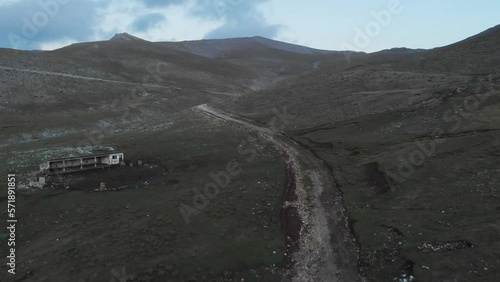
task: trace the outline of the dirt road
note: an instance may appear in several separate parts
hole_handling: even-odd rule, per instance
[[[62,77],[76,79],[93,81],[97,81],[110,83],[130,85],[145,86],[171,89],[173,87],[170,87],[156,84],[140,83],[122,81],[105,79],[77,75],[65,73],[46,71],[35,70],[27,69],[14,68],[10,67],[0,66],[0,70],[4,70],[11,71],[38,74],[53,76],[57,76]]]
[[[288,165],[288,180],[294,181],[286,186],[293,189],[285,194],[283,205],[284,223],[286,231],[290,268],[284,280],[299,281],[363,281],[358,271],[357,263],[359,251],[349,227],[342,200],[341,193],[334,180],[330,169],[319,159],[310,152],[289,138],[268,128],[257,126],[250,121],[222,112],[205,104],[197,106],[193,109],[214,118],[225,120],[259,132],[266,139],[275,144],[278,149],[283,151]],[[296,214],[295,220],[293,214]]]

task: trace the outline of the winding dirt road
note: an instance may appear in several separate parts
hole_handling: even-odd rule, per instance
[[[333,177],[330,169],[319,159],[310,152],[289,138],[268,128],[257,126],[250,121],[228,114],[204,104],[198,106],[193,109],[209,116],[234,123],[256,131],[263,137],[273,143],[285,156],[288,168],[288,180],[292,179],[292,183],[288,183],[287,190],[291,189],[285,193],[283,206],[284,222],[286,231],[290,271],[286,274],[285,281],[323,281],[327,282],[340,281],[365,281],[359,273],[357,264],[359,251],[347,221],[340,191]]]

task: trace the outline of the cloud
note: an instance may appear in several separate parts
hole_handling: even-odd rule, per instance
[[[120,32],[138,33],[146,39],[151,41],[164,40],[189,40],[205,38],[221,38],[251,36],[257,35],[274,38],[282,26],[267,23],[260,5],[268,3],[272,0],[255,0],[251,1],[241,0],[135,0],[131,1],[113,0],[0,0],[0,47],[19,49],[52,49],[70,42],[87,42],[107,39]]]
[[[253,17],[247,18],[238,18],[228,19],[224,25],[208,33],[204,38],[211,39],[220,39],[227,38],[244,37],[261,36],[269,38],[274,38],[283,27],[284,26],[278,25],[272,25],[262,24],[262,21],[257,18]]]
[[[135,20],[132,24],[131,27],[132,25],[133,30],[141,32],[142,31],[147,31],[161,22],[165,20],[165,16],[163,14],[157,13],[152,13],[140,17]]]
[[[53,50],[57,49],[76,43],[76,41],[72,39],[68,38],[64,38],[60,40],[59,40],[44,42],[40,42],[39,44],[39,48],[43,50]]]
[[[261,10],[259,10],[259,5],[266,3],[270,0],[256,0],[252,1],[236,0],[197,0],[192,10],[193,14],[200,17],[210,19],[224,19],[224,25],[206,34],[205,38],[210,39],[214,39],[249,36],[255,36],[257,35],[271,38],[276,37],[278,33],[284,26],[268,24]]]
[[[148,7],[165,7],[170,5],[179,4],[183,3],[185,1],[183,0],[139,0],[143,3]]]
[[[4,4],[0,10],[0,17],[3,21],[0,25],[0,46],[18,49],[36,49],[40,48],[40,42],[56,41],[66,38],[77,41],[84,41],[89,39],[93,33],[93,28],[96,24],[98,20],[96,12],[97,8],[103,6],[104,2],[94,1],[40,0],[24,0],[22,1],[11,1]]]

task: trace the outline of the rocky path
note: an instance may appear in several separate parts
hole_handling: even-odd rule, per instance
[[[294,189],[285,199],[283,204],[284,214],[296,214],[298,218],[298,225],[293,222],[284,222],[290,225],[297,226],[296,230],[286,230],[288,239],[295,237],[295,243],[287,240],[290,265],[290,269],[285,280],[298,281],[364,281],[358,272],[357,261],[359,252],[348,224],[344,209],[340,191],[333,178],[331,170],[319,159],[310,152],[289,138],[268,128],[261,127],[241,118],[228,114],[204,104],[198,106],[193,109],[214,118],[225,120],[259,132],[264,138],[274,143],[279,150],[283,151],[287,161],[289,174],[288,178],[293,180],[293,185],[286,185]],[[285,221],[294,219],[292,217],[284,217]],[[299,236],[292,236],[295,232]],[[296,244],[296,248],[291,247]]]

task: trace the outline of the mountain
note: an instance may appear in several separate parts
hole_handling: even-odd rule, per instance
[[[162,42],[164,46],[170,47],[208,57],[213,58],[230,58],[253,55],[272,50],[306,55],[323,54],[330,54],[341,53],[337,51],[332,51],[320,50],[293,44],[273,40],[258,36],[252,37],[225,39],[217,39],[193,41],[175,42]]]
[[[363,273],[373,281],[389,281],[401,276],[432,281],[444,281],[455,275],[471,281],[477,279],[469,274],[479,270],[473,257],[481,257],[482,263],[490,265],[497,263],[500,246],[495,238],[497,231],[488,227],[499,220],[491,213],[498,208],[498,190],[494,183],[499,183],[500,129],[500,50],[500,29],[498,26],[452,45],[430,50],[393,49],[355,57],[349,65],[332,65],[281,81],[268,88],[218,105],[222,109],[260,124],[276,127],[324,161],[332,171],[342,192],[352,228],[357,236],[360,247],[360,263]],[[498,273],[482,273],[484,280],[497,280]]]
[[[263,88],[287,77],[295,75],[316,69],[320,67],[331,65],[345,65],[346,52],[319,50],[311,48],[277,41],[258,36],[256,37],[251,37],[227,39],[219,39],[192,41],[176,42],[162,42],[156,43],[166,48],[194,54],[209,58],[225,61],[240,66],[257,74],[259,77],[252,89],[258,90]],[[350,56],[357,57],[363,55],[363,53],[353,52],[348,52]]]
[[[402,64],[402,68],[407,68],[418,69],[424,71],[450,72],[468,74],[474,74],[493,73],[498,71],[500,63],[500,49],[493,46],[500,46],[500,24],[483,32],[451,45],[433,49],[419,57]]]
[[[265,90],[234,100],[232,104],[226,106],[237,112],[255,116],[269,108],[269,103],[277,103],[288,106],[291,111],[308,117],[308,119],[300,119],[301,124],[295,124],[304,127],[402,108],[421,103],[427,99],[436,99],[435,94],[441,95],[460,87],[465,87],[479,75],[500,73],[500,26],[496,26],[479,34],[450,45],[429,50],[401,48],[396,48],[355,56],[349,65],[331,65],[276,84]],[[335,107],[329,110],[334,102]],[[272,114],[268,110],[266,115]]]
[[[7,126],[15,119],[25,119],[27,125],[39,120],[36,126],[30,126],[31,134],[37,137],[63,135],[86,128],[97,128],[103,119],[112,131],[120,131],[164,124],[184,111],[200,104],[222,101],[267,87],[278,81],[344,60],[343,53],[322,51],[256,37],[235,39],[182,42],[150,42],[122,32],[107,41],[90,42],[73,44],[53,51],[35,52],[6,49],[0,50],[0,89],[2,100],[0,104],[0,126]],[[10,143],[23,134],[26,127],[20,126],[1,133],[2,143]],[[138,98],[148,107],[130,111],[125,107]],[[72,122],[66,124],[55,122],[59,119],[63,120],[71,113]],[[128,121],[121,118],[125,112],[128,116]],[[220,54],[214,57],[206,54]]]
[[[19,257],[34,261],[24,278],[36,273],[41,279],[55,275],[77,276],[71,261],[81,262],[90,277],[103,273],[110,275],[110,266],[97,263],[104,260],[134,271],[140,265],[142,275],[132,277],[152,280],[151,273],[170,273],[180,265],[184,270],[174,280],[252,280],[280,281],[261,274],[293,261],[286,247],[298,248],[283,231],[299,238],[310,223],[283,211],[283,207],[291,207],[301,214],[305,211],[287,201],[296,198],[321,200],[320,206],[335,221],[354,231],[359,249],[357,265],[368,279],[374,281],[444,281],[458,277],[468,281],[498,281],[498,237],[500,129],[500,55],[498,50],[500,31],[498,26],[460,42],[431,50],[395,48],[373,53],[324,51],[258,37],[178,42],[150,42],[125,33],[115,35],[110,40],[75,44],[53,51],[36,52],[0,49],[0,158],[9,164],[0,168],[3,175],[14,172],[25,182],[33,181],[40,161],[69,152],[108,147],[124,151],[131,166],[97,172],[90,179],[83,174],[74,178],[70,188],[61,177],[59,190],[48,189],[28,194],[20,218],[39,217],[25,228],[21,242],[28,243]],[[207,103],[245,119],[245,128],[192,111]],[[279,138],[287,141],[276,151],[264,135],[251,131],[252,123],[264,127],[274,127],[280,131]],[[109,185],[118,179],[132,189],[115,193],[87,193],[104,181]],[[194,204],[197,217],[190,226],[182,218],[179,204]],[[308,168],[286,144],[291,143],[312,158],[321,158]],[[212,180],[218,183],[225,174],[231,185],[211,197],[207,195]],[[136,243],[135,253],[121,253],[122,247],[109,252],[109,237],[115,246]],[[74,241],[84,241],[95,234],[104,234],[89,247],[75,248]],[[222,255],[231,265],[217,264],[217,279],[211,276],[213,262]],[[314,240],[330,242],[322,230],[312,228]],[[349,221],[340,220],[332,206],[345,208]],[[43,265],[48,250],[55,250],[56,263]],[[244,173],[228,177],[234,162],[240,163]],[[146,243],[136,241],[146,229],[154,231]],[[340,189],[342,198],[321,193]],[[198,203],[201,190],[211,204]],[[259,240],[260,249],[246,243],[250,239]],[[294,218],[291,225],[279,224],[283,218]],[[317,171],[333,173],[327,181]],[[225,254],[250,254],[235,259]],[[62,224],[54,230],[47,222]],[[137,259],[132,262],[119,261],[124,257]],[[304,248],[320,256],[316,248]],[[235,269],[246,275],[233,276]],[[252,163],[244,153],[251,152]],[[332,240],[334,246],[344,242]]]
[[[115,34],[112,38],[108,39],[111,41],[129,41],[140,40],[144,41],[145,40],[134,36],[127,33],[117,33],[119,34]]]
[[[462,71],[454,71],[467,62],[482,62],[473,66],[487,72],[498,66],[497,47],[499,28],[497,27],[456,44],[432,50],[416,50],[398,48],[372,53],[325,51],[258,37],[177,42],[150,42],[126,33],[117,34],[107,41],[91,42],[74,44],[57,50],[45,52],[34,52],[5,49],[0,50],[1,67],[8,68],[2,70],[2,86],[3,108],[21,115],[40,114],[63,115],[69,111],[81,112],[82,116],[92,115],[90,109],[105,112],[107,107],[96,102],[112,103],[133,85],[141,86],[147,78],[148,84],[156,84],[165,88],[148,89],[146,101],[154,102],[149,114],[157,113],[159,117],[177,113],[201,103],[218,102],[226,106],[236,106],[235,111],[243,110],[257,114],[272,101],[281,101],[297,114],[309,112],[308,118],[317,122],[327,122],[345,115],[352,116],[361,108],[364,113],[376,113],[393,108],[399,108],[422,101],[434,93],[441,93],[451,84],[457,87],[463,83]],[[407,93],[413,93],[411,98],[402,103],[398,97],[404,97]],[[428,82],[432,73],[440,73],[430,86]],[[334,101],[341,106],[329,111],[330,104]],[[304,126],[309,126],[309,119],[302,119]],[[380,99],[379,95],[390,96],[390,100]],[[41,80],[46,84],[46,90],[40,87]],[[366,96],[367,91],[372,91],[372,95]],[[170,103],[157,102],[165,100]]]

